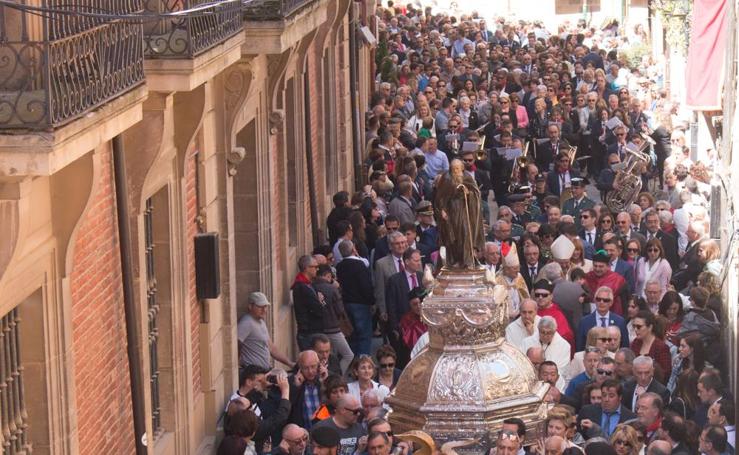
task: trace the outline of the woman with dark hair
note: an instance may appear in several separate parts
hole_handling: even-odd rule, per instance
[[[655,237],[648,241],[644,250],[645,256],[639,258],[635,266],[636,284],[636,294],[642,297],[646,297],[645,292],[646,283],[650,281],[656,281],[660,283],[662,289],[666,289],[670,281],[672,274],[672,268],[665,257],[664,249],[660,240]]]
[[[663,383],[670,377],[671,371],[671,357],[669,348],[663,340],[658,337],[657,322],[654,314],[648,311],[640,311],[633,320],[633,325],[636,335],[636,339],[632,342],[630,347],[637,356],[641,355],[645,355],[654,359],[657,370],[655,374],[659,381]]]
[[[380,384],[385,386],[390,390],[392,390],[396,384],[402,372],[402,370],[396,367],[397,361],[397,356],[396,352],[392,346],[386,344],[380,347],[377,351],[375,355],[377,359],[379,368],[375,380]]]
[[[633,342],[636,338],[636,332],[633,326],[634,320],[641,311],[649,311],[646,301],[642,298],[631,295],[626,303],[625,318],[627,321],[627,330],[629,334],[629,343]]]
[[[598,229],[600,232],[601,236],[606,233],[613,232],[614,228],[614,217],[610,212],[606,211],[601,213],[598,219]]]
[[[678,293],[674,291],[667,291],[662,298],[658,307],[658,315],[662,316],[666,321],[665,334],[666,341],[672,345],[677,346],[679,342],[677,335],[682,323],[684,312],[682,299]]]
[[[362,213],[358,211],[353,211],[349,216],[349,221],[352,227],[354,235],[352,240],[356,247],[357,253],[362,257],[369,259],[369,250],[365,242],[366,238],[366,224],[365,219]]]
[[[691,334],[679,340],[678,354],[673,360],[673,370],[667,385],[668,390],[672,392],[675,390],[679,376],[683,373],[691,369],[701,373],[705,366],[705,355],[703,342],[698,334]]]
[[[381,214],[376,203],[369,198],[367,198],[361,208],[362,215],[364,216],[365,222],[365,244],[370,252],[374,250],[376,241],[379,237],[378,232],[378,226],[382,223]]]
[[[684,371],[678,376],[673,394],[668,408],[687,419],[691,419],[695,412],[696,407],[701,403],[697,393],[697,387],[700,374],[692,368]]]

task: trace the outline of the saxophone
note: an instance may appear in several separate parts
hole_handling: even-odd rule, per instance
[[[627,210],[637,197],[641,190],[642,186],[641,172],[637,172],[642,166],[646,166],[650,159],[649,155],[645,151],[654,142],[647,136],[642,133],[643,142],[637,150],[629,147],[624,147],[626,155],[622,169],[617,172],[613,184],[619,188],[611,191],[606,195],[605,202],[607,206],[612,213],[619,213]]]

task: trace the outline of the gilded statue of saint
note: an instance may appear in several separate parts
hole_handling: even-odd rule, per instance
[[[450,169],[448,173],[440,175],[435,184],[434,197],[434,208],[437,225],[439,229],[440,243],[446,250],[446,266],[452,268],[475,268],[477,264],[476,254],[484,248],[484,239],[481,206],[481,195],[476,182],[469,174],[465,173],[463,162],[455,158],[450,164]]]

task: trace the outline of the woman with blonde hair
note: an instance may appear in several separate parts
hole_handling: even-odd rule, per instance
[[[618,455],[637,455],[641,454],[644,445],[639,439],[637,431],[631,426],[624,424],[619,424],[616,428],[611,436],[610,441],[611,445],[615,450]]]
[[[608,344],[610,340],[610,335],[607,327],[592,327],[587,333],[586,341],[584,350],[575,353],[572,360],[567,366],[562,373],[568,381],[585,371],[584,360],[585,353],[591,348],[595,348],[603,355],[615,358],[615,353],[608,350]]]
[[[546,438],[553,436],[559,436],[565,440],[566,449],[572,448],[584,454],[582,448],[577,444],[585,442],[576,430],[577,425],[575,415],[569,406],[557,405],[550,409],[544,422],[544,433]],[[540,453],[544,455],[543,449]]]

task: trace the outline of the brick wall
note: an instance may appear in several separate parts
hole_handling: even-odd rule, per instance
[[[188,153],[185,163],[185,199],[186,203],[185,212],[187,233],[185,241],[186,247],[188,299],[189,299],[192,360],[192,373],[193,397],[201,392],[201,373],[199,335],[200,315],[200,304],[197,298],[195,275],[194,238],[198,231],[196,220],[198,215],[196,171],[198,155],[194,146]]]
[[[123,454],[134,452],[134,442],[128,361],[126,350],[126,336],[121,277],[111,153],[110,149],[100,152],[101,175],[99,183],[93,194],[90,206],[82,221],[77,234],[70,283],[72,302],[72,331],[79,442],[79,453],[95,455],[106,453]]]

